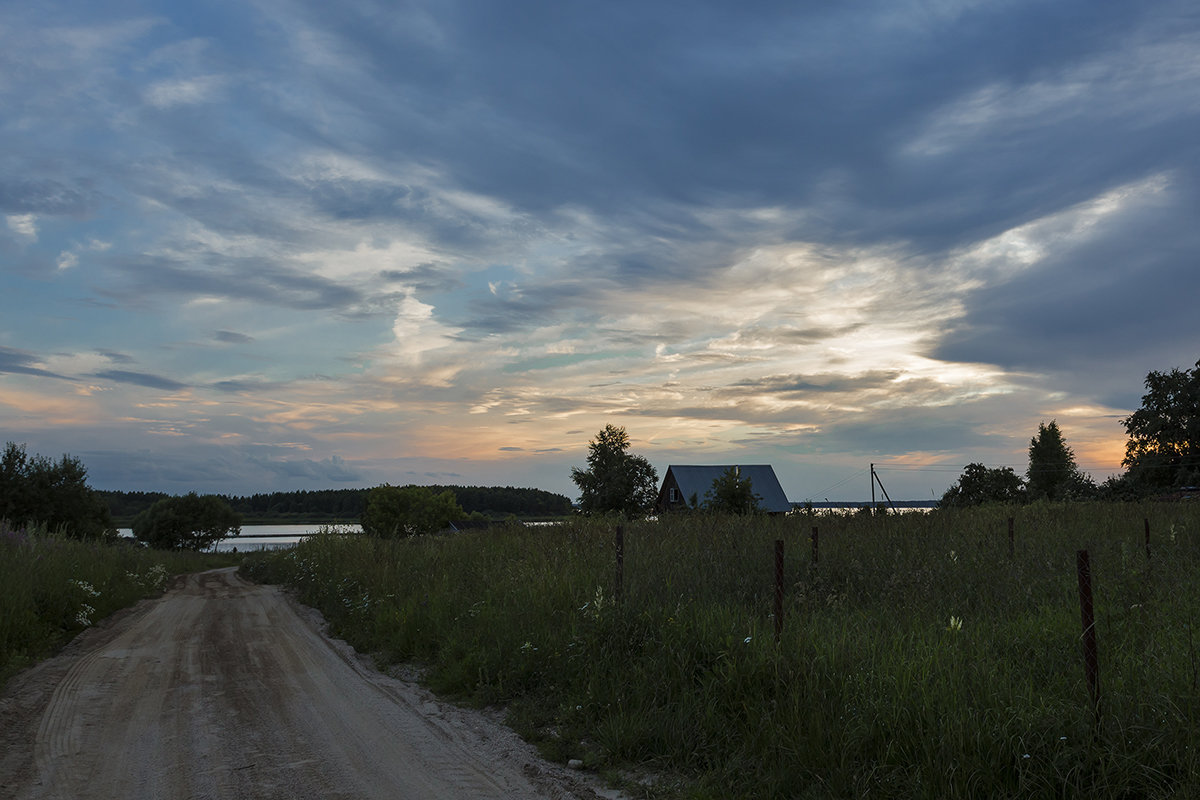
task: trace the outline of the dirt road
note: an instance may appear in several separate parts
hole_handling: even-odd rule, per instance
[[[0,702],[0,797],[29,798],[390,798],[547,798],[593,800],[599,796],[580,776],[544,762],[511,732],[482,715],[443,704],[414,684],[386,677],[371,669],[346,645],[323,636],[319,615],[298,605],[276,587],[251,585],[230,569],[187,576],[162,598],[146,602],[79,636],[62,654],[15,678]]]

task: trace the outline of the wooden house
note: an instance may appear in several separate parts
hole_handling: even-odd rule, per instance
[[[658,511],[686,510],[701,507],[715,480],[732,468],[736,468],[741,478],[750,480],[752,491],[761,498],[759,508],[767,513],[786,513],[792,509],[771,465],[670,465],[665,473],[657,500]]]

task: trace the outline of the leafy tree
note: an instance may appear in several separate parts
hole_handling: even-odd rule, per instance
[[[107,506],[100,494],[86,485],[87,470],[79,459],[64,454],[58,463],[40,455],[28,456],[24,446],[8,442],[0,459],[0,517],[13,525],[42,524],[47,530],[61,532],[76,539],[115,538],[116,532]]]
[[[979,463],[973,463],[966,466],[958,481],[945,492],[939,504],[940,508],[965,507],[993,503],[1009,503],[1020,502],[1025,499],[1025,488],[1023,480],[1009,467],[990,469]]]
[[[1145,379],[1146,392],[1140,408],[1122,421],[1129,437],[1123,462],[1131,482],[1145,492],[1200,484],[1200,360],[1193,370],[1173,369],[1169,372],[1150,372]]]
[[[384,485],[371,490],[360,522],[365,533],[380,537],[396,537],[431,533],[446,528],[451,521],[463,518],[466,514],[457,502],[453,493],[449,489],[436,494],[429,487],[415,486],[401,487]]]
[[[1095,494],[1096,499],[1107,501],[1120,502],[1124,501],[1128,502],[1140,500],[1144,493],[1130,480],[1128,472],[1123,474],[1110,476],[1096,487]]]
[[[23,445],[19,446],[12,442],[8,442],[0,462],[0,518],[14,525],[24,525],[31,521],[28,518],[32,509],[32,484],[29,477],[29,461]]]
[[[216,495],[199,495],[193,492],[183,496],[169,497],[158,501],[132,519],[132,532],[137,539],[152,546],[164,549],[206,550],[221,539],[240,534],[241,518],[224,499]]]
[[[1037,434],[1032,438],[1029,450],[1029,460],[1027,489],[1030,499],[1064,500],[1071,499],[1081,499],[1095,494],[1095,487],[1090,478],[1079,471],[1073,451],[1067,445],[1057,422],[1053,419],[1048,425],[1040,422]]]
[[[580,490],[580,507],[586,513],[598,513],[617,512],[633,516],[647,513],[652,510],[657,499],[658,479],[656,471],[645,458],[628,453],[630,439],[624,428],[609,424],[605,426],[589,444],[588,469],[573,468],[571,478]]]
[[[751,479],[741,479],[739,469],[734,465],[714,479],[710,490],[706,493],[704,509],[711,512],[743,515],[759,513],[762,497],[753,491]]]

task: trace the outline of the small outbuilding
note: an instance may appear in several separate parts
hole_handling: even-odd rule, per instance
[[[753,492],[761,498],[759,509],[769,513],[786,513],[792,509],[771,465],[670,465],[665,473],[656,504],[659,511],[686,510],[702,505],[715,480],[732,468],[737,469],[740,478],[749,480]]]

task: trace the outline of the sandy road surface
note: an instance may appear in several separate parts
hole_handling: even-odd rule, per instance
[[[319,616],[272,587],[249,584],[229,569],[187,576],[162,598],[143,603],[77,638],[62,654],[15,678],[0,700],[0,797],[9,798],[412,798],[575,798],[593,800],[597,795],[578,775],[540,761],[524,742],[483,716],[440,703],[416,685],[387,677],[364,665],[351,649],[322,635]]]

